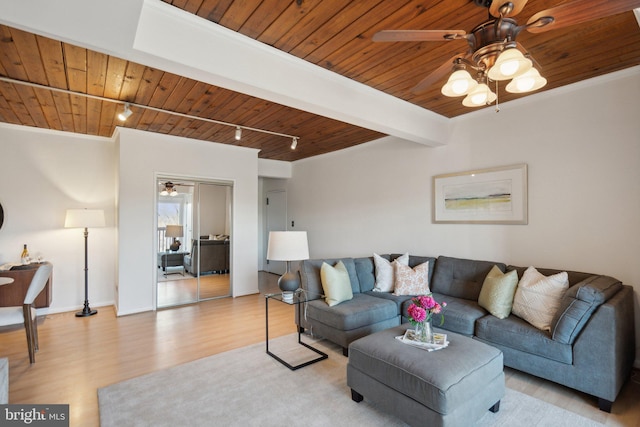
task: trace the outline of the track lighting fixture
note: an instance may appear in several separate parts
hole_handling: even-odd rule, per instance
[[[197,121],[201,121],[235,128],[235,139],[239,141],[242,136],[242,130],[248,130],[256,132],[286,138],[293,138],[292,149],[296,148],[298,137],[287,134],[268,130],[238,125],[233,123],[187,114],[146,105],[133,103],[137,110],[147,110],[189,119]],[[69,95],[82,97],[116,104],[123,105],[123,110],[117,114],[117,118],[121,121],[126,121],[133,113],[130,107],[131,103],[120,100],[100,96],[77,92],[65,89],[51,87],[40,84],[0,76],[0,82],[4,82],[21,85],[57,93],[64,93]],[[172,195],[178,194],[174,189]],[[167,195],[171,193],[167,192]]]
[[[297,137],[293,137],[292,140],[291,149],[294,150],[296,149],[298,141],[298,139]]]
[[[131,116],[132,112],[130,109],[129,103],[125,103],[124,106],[123,111],[120,113],[118,115],[119,120],[124,122],[125,121]]]

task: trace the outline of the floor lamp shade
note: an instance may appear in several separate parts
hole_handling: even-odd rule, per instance
[[[105,227],[105,222],[104,211],[100,209],[69,209],[66,211],[65,228],[84,228]]]
[[[105,226],[104,210],[99,209],[69,209],[66,211],[65,228],[84,228],[84,238],[85,264],[84,269],[85,279],[84,292],[85,290],[84,309],[80,312],[76,313],[76,317],[85,317],[93,315],[97,313],[97,310],[92,310],[89,305],[88,296],[88,228],[103,227]]]
[[[300,287],[300,281],[297,275],[290,271],[290,261],[296,261],[309,259],[308,243],[306,231],[274,231],[269,233],[269,238],[267,252],[267,259],[275,261],[286,261],[286,272],[282,275],[278,281],[279,286],[282,291],[285,299],[291,299],[290,294],[286,295],[284,293],[290,293],[296,290]]]

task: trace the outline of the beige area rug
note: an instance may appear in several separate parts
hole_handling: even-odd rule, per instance
[[[101,427],[144,426],[319,426],[358,426],[403,427],[407,425],[396,418],[378,410],[366,401],[354,403],[346,383],[346,357],[342,356],[340,348],[324,341],[312,344],[329,354],[328,359],[292,372],[266,354],[264,343],[254,345],[216,355],[112,385],[98,390]],[[598,423],[516,391],[508,389],[497,414],[488,412],[475,426],[482,427],[499,427],[528,426],[578,427],[603,426]],[[297,344],[296,334],[270,341],[270,350],[293,364],[313,358],[315,354]],[[312,338],[304,337],[304,341],[311,342]]]

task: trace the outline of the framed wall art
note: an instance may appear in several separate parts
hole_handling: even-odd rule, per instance
[[[437,223],[506,224],[528,224],[527,189],[527,164],[522,164],[439,175],[433,177],[433,183],[432,222]]]

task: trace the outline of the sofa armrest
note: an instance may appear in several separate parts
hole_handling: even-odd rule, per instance
[[[633,288],[627,285],[621,285],[621,289],[607,301],[598,307],[573,345],[574,365],[577,370],[574,375],[581,383],[579,389],[603,399],[613,402],[629,375],[635,359],[635,334]]]
[[[551,334],[553,339],[564,344],[573,344],[573,343],[594,311],[603,303],[608,300],[622,288],[622,283],[618,280],[608,276],[594,275],[572,286],[565,292],[551,325]]]

